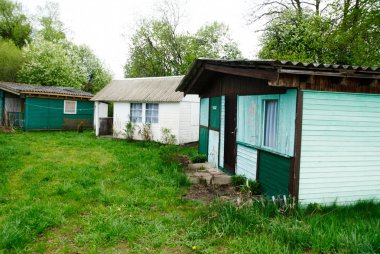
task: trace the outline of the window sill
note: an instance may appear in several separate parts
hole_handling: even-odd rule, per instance
[[[274,150],[267,147],[258,146],[249,144],[244,142],[237,141],[236,144],[244,146],[249,148],[253,148],[259,150],[265,151],[271,153],[284,157],[288,158],[292,158],[293,157],[282,153],[280,153]]]

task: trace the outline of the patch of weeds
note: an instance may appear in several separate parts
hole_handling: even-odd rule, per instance
[[[190,158],[193,164],[194,163],[203,163],[207,161],[207,155],[203,154],[196,154],[194,155]]]
[[[258,181],[253,180],[241,175],[234,175],[232,176],[231,177],[231,183],[236,189],[250,194],[251,195],[259,195],[261,194],[260,189],[260,185]]]

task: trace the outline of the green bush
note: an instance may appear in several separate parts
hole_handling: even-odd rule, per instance
[[[243,185],[245,185],[246,181],[247,178],[245,176],[239,175],[234,175],[232,176],[231,177],[231,184],[235,187],[239,187]]]
[[[202,163],[207,161],[207,156],[203,154],[197,154],[191,157],[191,161],[194,163]]]
[[[238,187],[241,191],[250,191],[252,195],[260,195],[260,186],[258,182],[254,180],[248,179],[244,176],[240,175],[233,175],[231,178],[231,183],[234,187]]]
[[[6,41],[0,38],[0,80],[3,81],[7,81],[11,82],[16,80],[17,73],[21,68],[22,62],[23,62],[21,50],[15,45],[10,41]]]

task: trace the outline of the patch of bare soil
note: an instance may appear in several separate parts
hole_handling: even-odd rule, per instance
[[[195,184],[190,187],[188,191],[184,196],[185,199],[194,200],[198,200],[207,203],[211,202],[218,198],[223,201],[227,201],[238,204],[244,200],[248,200],[249,198],[247,194],[236,190],[235,188],[229,185],[213,186],[209,185]]]

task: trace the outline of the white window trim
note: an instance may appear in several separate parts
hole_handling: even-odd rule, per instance
[[[64,100],[64,114],[77,114],[77,101],[68,100]],[[66,109],[66,102],[74,102],[75,104],[75,112],[67,112]]]

